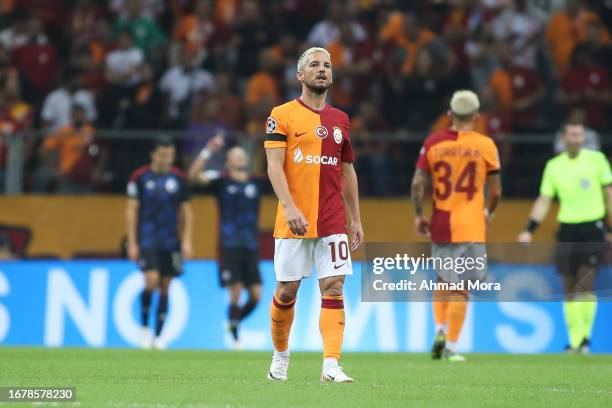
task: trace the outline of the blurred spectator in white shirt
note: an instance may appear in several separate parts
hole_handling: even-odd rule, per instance
[[[347,21],[347,15],[352,15],[349,5],[344,3],[343,1],[333,0],[328,5],[326,18],[313,26],[307,38],[307,42],[315,46],[327,47],[330,44],[340,39],[340,23]],[[365,41],[367,37],[367,32],[360,23],[351,20],[350,24],[352,28],[355,41],[360,42]]]
[[[211,91],[214,87],[214,76],[209,72],[196,66],[196,59],[193,53],[184,49],[181,54],[179,65],[169,68],[160,79],[159,87],[163,93],[167,95],[168,100],[167,107],[167,113],[170,120],[173,121],[180,119],[188,112],[193,96],[202,91]]]
[[[72,110],[73,105],[77,104],[83,107],[88,122],[92,123],[96,121],[97,117],[97,112],[94,94],[90,90],[80,87],[80,73],[75,70],[67,70],[63,75],[60,87],[48,94],[44,101],[41,112],[41,118],[44,125],[54,131],[64,126],[71,124]]]
[[[538,46],[539,43],[538,38],[543,32],[543,22],[529,9],[527,0],[514,0],[513,5],[500,14],[495,20],[493,24],[493,30],[496,40],[510,44],[513,56],[511,61],[513,65],[535,68]]]
[[[144,62],[144,54],[142,50],[133,45],[133,38],[131,32],[125,30],[120,33],[118,40],[118,48],[110,53],[106,56],[106,79],[113,84],[128,87],[136,85],[140,81],[141,77],[140,70]]]
[[[49,40],[42,26],[42,21],[37,18],[29,18],[23,14],[18,14],[15,18],[14,24],[5,29],[0,32],[0,44],[6,49],[11,50],[25,45],[29,43],[33,43],[39,45],[43,45],[47,44]]]

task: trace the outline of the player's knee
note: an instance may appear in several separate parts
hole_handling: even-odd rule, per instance
[[[296,291],[293,290],[293,288],[286,287],[282,287],[277,289],[276,294],[277,297],[280,302],[285,303],[289,303],[293,301],[296,297]]]
[[[338,297],[343,295],[343,291],[344,277],[331,277],[333,278],[328,278],[321,282],[321,289],[322,295],[329,296],[334,296]]]

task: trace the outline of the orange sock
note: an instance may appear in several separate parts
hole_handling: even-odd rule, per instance
[[[457,342],[463,325],[465,318],[467,306],[467,296],[464,294],[457,294],[454,298],[450,303],[448,309],[448,317],[449,325],[448,329],[447,340],[454,343]]]
[[[341,352],[342,346],[345,323],[345,316],[343,300],[342,296],[323,296],[322,300],[320,316],[320,330],[323,342],[323,350],[324,358],[333,358],[339,361]]]
[[[447,315],[449,303],[448,291],[444,290],[435,290],[433,294],[433,309],[434,319],[435,323],[438,328],[443,327],[447,324]]]
[[[291,302],[287,303],[283,303],[274,296],[270,307],[271,327],[271,332],[274,349],[281,352],[288,350],[288,344],[290,332],[294,316],[294,311],[295,299]]]

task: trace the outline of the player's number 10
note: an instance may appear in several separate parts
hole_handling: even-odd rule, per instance
[[[332,262],[336,262],[336,254],[338,254],[339,259],[345,262],[348,258],[348,245],[346,241],[340,241],[339,243],[338,241],[338,245],[336,248],[336,242],[329,242],[329,246],[331,251],[331,258]]]

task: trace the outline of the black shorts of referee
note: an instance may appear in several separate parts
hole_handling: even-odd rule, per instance
[[[561,223],[557,235],[558,242],[555,253],[555,259],[559,272],[564,275],[573,275],[577,273],[578,269],[582,266],[597,268],[602,264],[608,247],[605,237],[606,226],[603,220],[597,220],[595,221],[571,224],[565,223]]]

